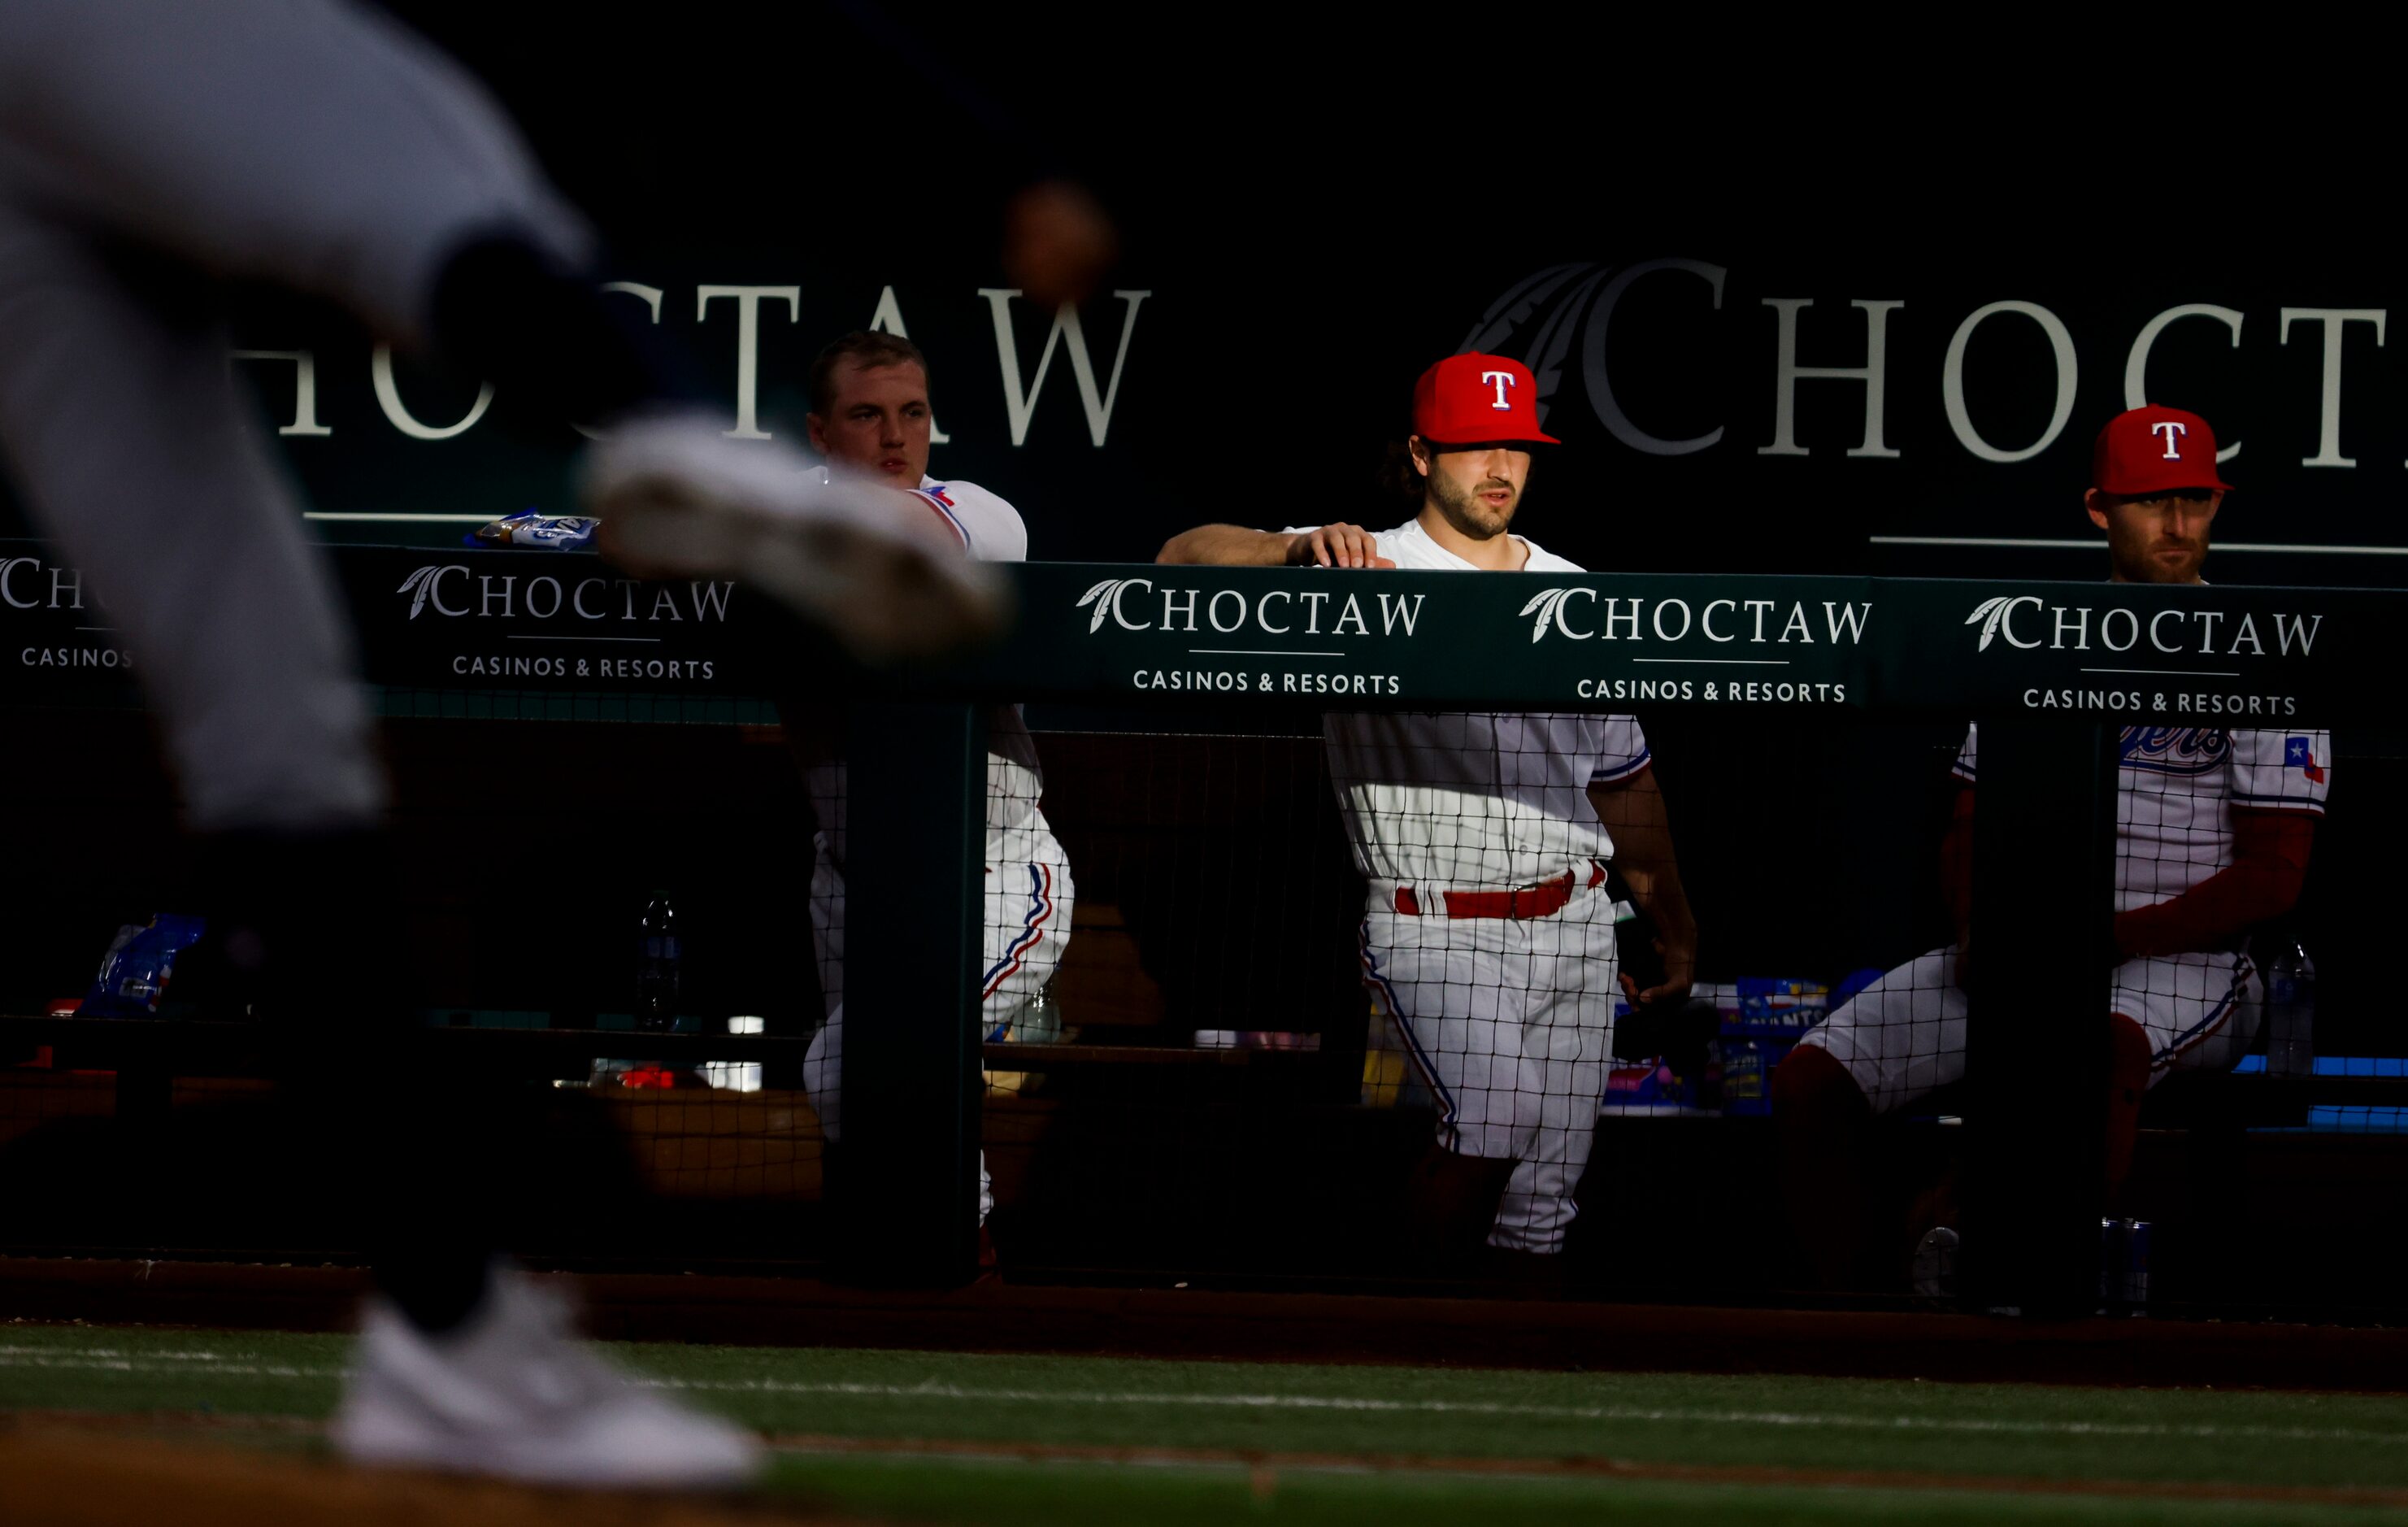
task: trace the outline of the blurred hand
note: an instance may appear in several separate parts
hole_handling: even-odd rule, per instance
[[[1339,524],[1321,526],[1293,538],[1286,559],[1289,565],[1348,569],[1393,569],[1396,563],[1379,555],[1374,535],[1357,525]]]
[[[1118,235],[1111,219],[1095,197],[1080,186],[1066,180],[1049,180],[1025,188],[1010,200],[1005,212],[1001,263],[1010,280],[1036,305],[1048,310],[1087,299],[1118,256]]]
[[[1693,943],[1674,944],[1660,936],[1652,942],[1663,959],[1666,976],[1660,985],[1641,989],[1627,972],[1619,973],[1618,978],[1626,999],[1635,1008],[1664,1001],[1675,1005],[1686,1001],[1694,984],[1695,950]]]

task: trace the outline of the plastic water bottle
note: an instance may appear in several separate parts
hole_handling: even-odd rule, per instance
[[[2266,972],[2268,1013],[2267,1074],[2273,1077],[2300,1078],[2314,1074],[2315,965],[2297,941],[2286,941],[2276,949]]]
[[[674,911],[665,892],[653,895],[643,911],[637,983],[636,1018],[638,1029],[666,1033],[673,1029],[679,1013],[681,950]]]

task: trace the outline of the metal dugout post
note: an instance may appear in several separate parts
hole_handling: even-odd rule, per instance
[[[1963,1204],[1965,1286],[1980,1307],[2032,1317],[2087,1315],[2097,1308],[2107,1060],[2105,986],[2114,962],[2113,919],[2116,850],[2117,728],[2108,724],[2046,723],[2002,716],[1980,721],[1968,1037],[1969,1174]]]
[[[982,937],[986,749],[982,713],[971,704],[865,703],[851,706],[848,742],[845,1008],[840,1168],[833,1257],[839,1268],[860,1281],[891,1286],[953,1286],[976,1276],[978,1167],[982,1093],[978,1019]]]

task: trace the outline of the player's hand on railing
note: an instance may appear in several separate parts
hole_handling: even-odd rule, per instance
[[[1374,535],[1356,525],[1333,523],[1296,536],[1291,541],[1286,559],[1289,565],[1346,569],[1391,569],[1396,563],[1379,555]]]

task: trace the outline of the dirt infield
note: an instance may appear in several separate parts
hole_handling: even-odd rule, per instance
[[[320,1436],[322,1425],[190,1415],[131,1419],[93,1413],[19,1413],[0,1428],[0,1472],[23,1520],[69,1527],[171,1520],[180,1527],[249,1527],[265,1520],[298,1527],[422,1527],[430,1520],[480,1527],[762,1527],[799,1521],[838,1527],[859,1520],[787,1498],[704,1498],[528,1489],[492,1482],[352,1468],[272,1443]],[[787,1455],[946,1459],[1032,1463],[1083,1462],[1140,1467],[1223,1466],[1246,1469],[1254,1495],[1268,1500],[1284,1473],[1340,1472],[1692,1484],[1787,1489],[1999,1493],[2162,1502],[2185,1501],[2408,1509],[2408,1490],[2114,1479],[2031,1478],[1922,1470],[1687,1464],[1607,1458],[1482,1458],[1422,1454],[1294,1451],[1164,1446],[1135,1448],[1054,1443],[867,1438],[806,1433],[770,1436],[770,1445]]]
[[[2408,1330],[2169,1320],[2016,1321],[1936,1314],[1649,1305],[1152,1288],[1030,1286],[988,1280],[963,1289],[933,1292],[866,1290],[804,1278],[585,1274],[567,1276],[596,1333],[613,1338],[737,1344],[1714,1374],[1776,1373],[1944,1380],[2398,1391],[2408,1370]],[[355,1269],[58,1259],[0,1259],[0,1318],[306,1331],[347,1330],[366,1277]]]
[[[761,1527],[790,1522],[840,1524],[853,1520],[794,1503],[527,1489],[495,1482],[356,1468],[287,1449],[244,1445],[235,1428],[193,1427],[194,1440],[170,1440],[156,1429],[58,1418],[0,1427],[0,1477],[7,1480],[8,1520],[54,1527],[119,1527],[125,1522],[170,1522],[186,1527],[421,1527],[437,1522],[472,1527]]]

